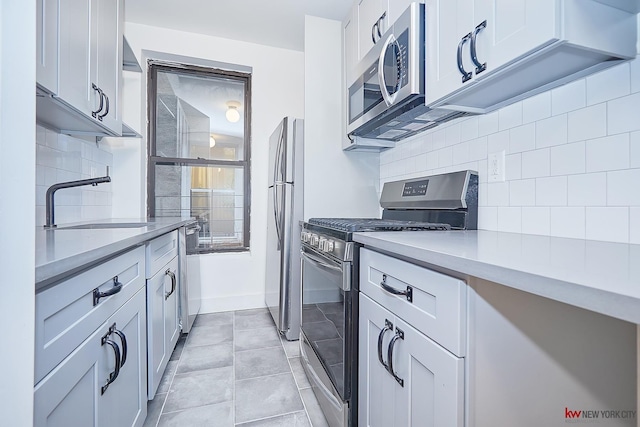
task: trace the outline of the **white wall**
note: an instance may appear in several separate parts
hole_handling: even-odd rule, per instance
[[[307,16],[305,20],[305,142],[305,188],[304,217],[375,217],[379,215],[378,191],[379,187],[379,153],[345,153],[341,147],[344,116],[342,77],[342,22]]]
[[[136,24],[127,22],[125,28],[126,37],[138,59],[142,60],[142,51],[152,51],[238,65],[252,70],[251,185],[251,251],[246,253],[209,254],[200,256],[200,278],[202,285],[202,312],[211,312],[264,306],[264,287],[266,234],[268,138],[284,115],[304,117],[304,55],[300,52],[275,48],[248,43]],[[146,156],[146,139],[142,138],[142,148],[125,148],[127,156],[139,156],[136,161],[130,161],[131,167],[128,172],[132,179],[139,176],[145,183],[146,176],[144,156]],[[118,185],[114,189],[113,204],[114,213],[131,208],[136,202],[138,210],[143,210],[144,196],[141,200],[134,191],[131,198],[124,194]],[[145,100],[146,83],[144,80],[138,85],[141,99]],[[122,207],[123,203],[130,207]]]
[[[45,225],[45,200],[46,190],[54,183],[105,176],[107,165],[111,168],[109,175],[113,175],[113,158],[110,147],[103,141],[96,143],[94,138],[87,140],[56,133],[41,126],[36,126],[36,215],[35,222],[37,226]],[[60,224],[87,220],[112,218],[112,183],[104,183],[96,186],[85,186],[60,190],[55,193],[55,223]]]
[[[0,392],[0,412],[2,416],[2,425],[13,426],[30,426],[33,422],[34,313],[35,217],[34,209],[35,189],[35,99],[34,95],[35,77],[35,0],[0,0],[0,195],[0,240],[0,269],[2,273],[0,304],[0,324],[4,325],[2,336],[3,343],[0,355],[0,364],[3,368]]]
[[[480,176],[479,211],[479,228],[488,230],[600,240],[640,244],[640,118],[640,58],[522,101],[489,114],[458,120],[398,143],[396,147],[381,154],[380,175],[381,182],[464,169],[478,170]],[[506,182],[487,183],[487,155],[501,150],[506,152]]]

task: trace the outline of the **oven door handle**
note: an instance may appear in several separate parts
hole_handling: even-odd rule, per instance
[[[332,265],[318,257],[303,251],[300,252],[302,257],[316,266],[323,269],[328,270],[342,274],[343,270],[342,268],[334,265]]]
[[[308,368],[308,370],[312,375],[313,379],[318,387],[317,387],[332,405],[335,406],[336,410],[341,410],[342,406],[342,402],[338,400],[324,384],[320,378],[319,378],[314,369],[311,365],[303,345],[300,346],[301,355]]]

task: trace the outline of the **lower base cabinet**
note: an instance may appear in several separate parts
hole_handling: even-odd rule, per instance
[[[361,426],[398,427],[410,426],[431,427],[462,427],[464,423],[464,359],[454,355],[366,296],[360,293],[359,352],[359,422]]]
[[[168,362],[180,336],[181,330],[179,319],[178,262],[178,257],[174,257],[171,261],[159,270],[152,278],[148,279],[146,288],[147,296],[148,336],[148,399],[153,400]]]
[[[146,326],[145,291],[143,287],[61,363],[41,381],[36,385],[34,393],[34,425],[52,427],[88,427],[141,426],[144,422],[147,412],[146,387]]]

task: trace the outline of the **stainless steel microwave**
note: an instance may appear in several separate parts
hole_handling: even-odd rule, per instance
[[[351,141],[353,150],[360,144],[355,137],[392,141],[400,140],[435,126],[440,123],[466,114],[457,111],[430,109],[425,104],[425,4],[412,3],[409,7],[388,29],[367,55],[361,60],[356,69],[357,78],[347,90],[347,132]],[[386,149],[394,144],[382,144],[377,146]],[[369,144],[372,148],[377,145]]]

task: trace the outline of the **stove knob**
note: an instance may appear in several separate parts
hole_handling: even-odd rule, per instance
[[[301,240],[306,243],[309,242],[309,237],[310,233],[306,231],[302,231],[301,236]]]
[[[325,237],[321,237],[319,241],[319,245],[318,246],[320,250],[324,252],[325,250],[326,239]]]
[[[311,234],[310,238],[310,242],[311,246],[313,246],[317,247],[319,242],[319,240],[318,235],[314,234]]]
[[[325,245],[325,252],[329,253],[333,252],[334,248],[334,241],[332,240],[328,240]]]

